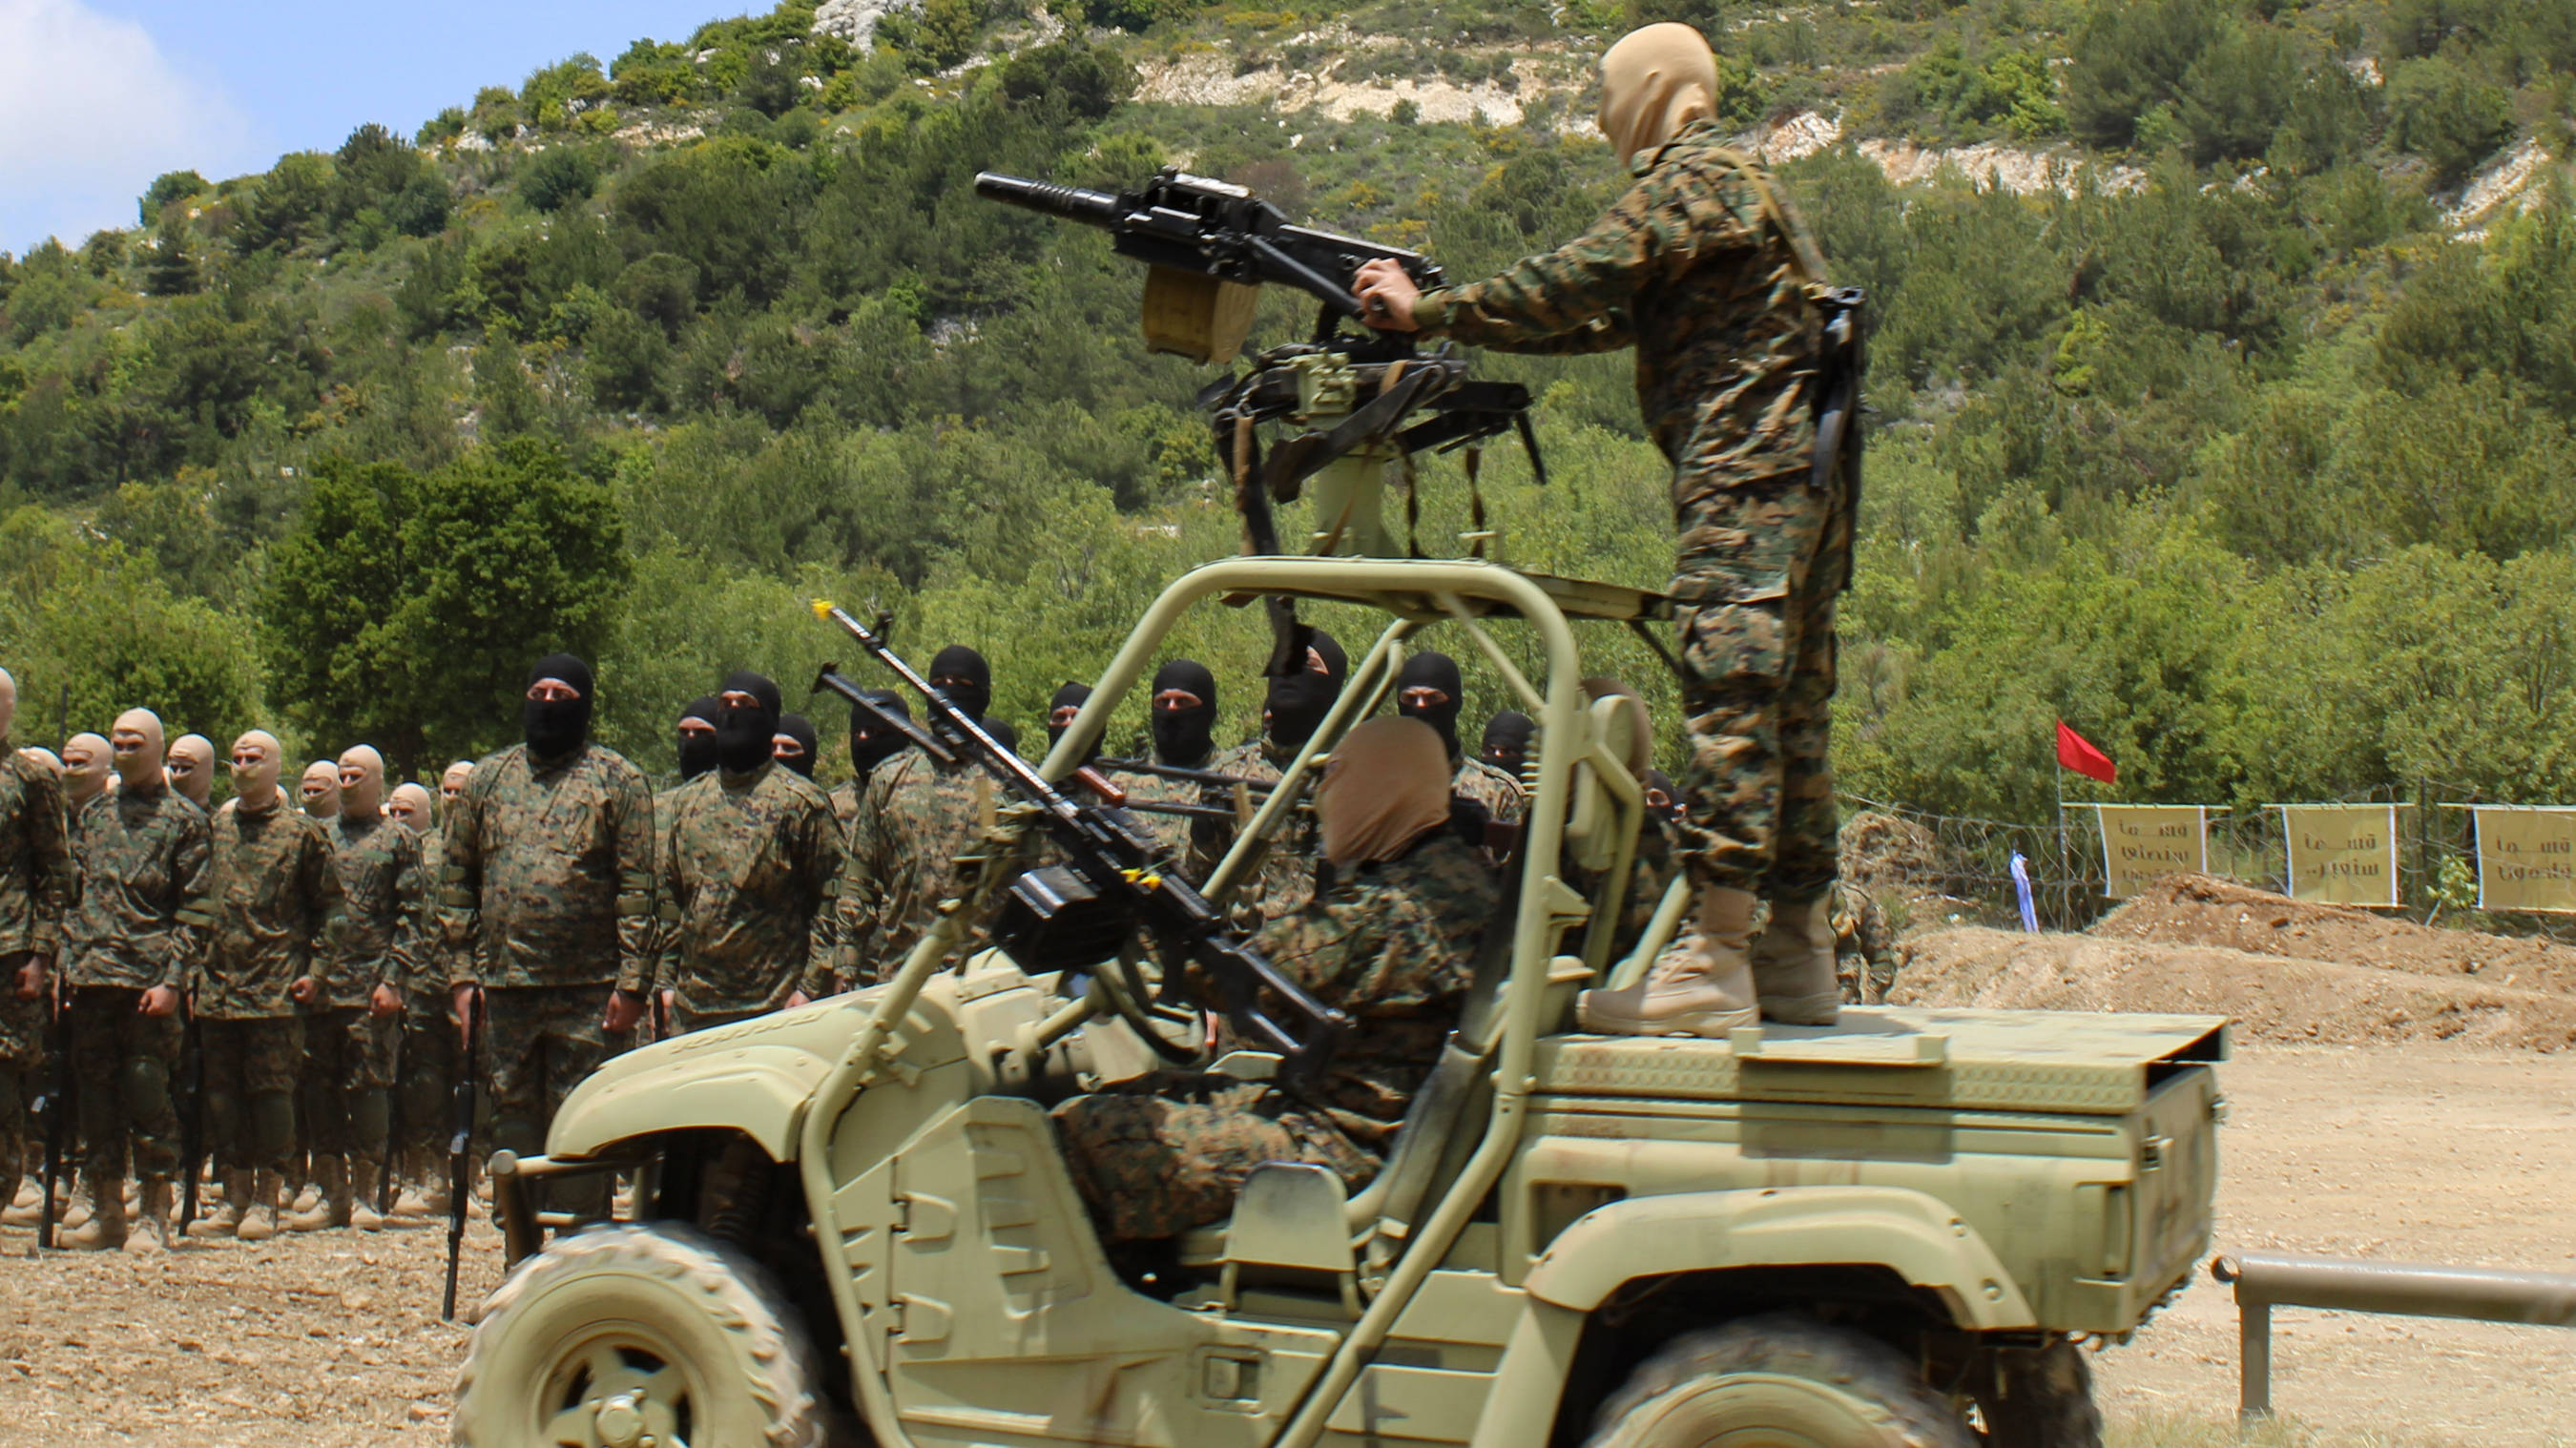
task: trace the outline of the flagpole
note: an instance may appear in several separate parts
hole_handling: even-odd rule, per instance
[[[2071,919],[2071,880],[2068,843],[2063,795],[2063,766],[2056,761],[2052,747],[2052,773],[2056,797],[2056,827],[2059,856],[2058,876],[2061,890],[2070,892],[2061,913],[2062,918]]]

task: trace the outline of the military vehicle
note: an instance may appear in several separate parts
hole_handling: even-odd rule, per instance
[[[1633,738],[1632,698],[1588,696],[1578,629],[1645,629],[1671,612],[1659,594],[1466,559],[1396,558],[1379,485],[1423,450],[1528,432],[1525,397],[1397,340],[1335,336],[1335,296],[1367,245],[1282,225],[1238,188],[1174,174],[1135,196],[1036,197],[1126,228],[1149,262],[1148,335],[1206,361],[1230,358],[1242,335],[1245,284],[1297,274],[1326,306],[1315,340],[1266,352],[1249,379],[1209,390],[1251,555],[1203,564],[1168,587],[1135,628],[1046,762],[1030,768],[959,719],[950,728],[1020,800],[976,847],[963,891],[881,986],[628,1052],[581,1084],[552,1123],[543,1157],[490,1163],[512,1271],[483,1307],[458,1387],[455,1439],[488,1448],[528,1445],[1168,1445],[1195,1448],[1871,1445],[1875,1448],[2077,1448],[2100,1441],[2084,1342],[2124,1339],[2184,1282],[2210,1236],[2225,1023],[2215,1018],[1848,1008],[1833,1028],[1751,1026],[1720,1040],[1591,1037],[1572,1030],[1575,992],[1636,979],[1674,935],[1687,894],[1676,884],[1640,931],[1628,908],[1645,800],[1616,743]],[[1460,1018],[1377,1175],[1354,1195],[1327,1169],[1279,1161],[1253,1170],[1228,1219],[1149,1254],[1105,1251],[1055,1140],[1046,1104],[1168,1063],[1293,1085],[1330,1050],[1334,1013],[1280,985],[1221,918],[1339,737],[1382,705],[1408,647],[1436,631],[1484,656],[1537,724],[1526,822]],[[1188,609],[1263,601],[1288,656],[1301,606],[1370,610],[1385,623],[1329,713],[1197,893],[1070,780]],[[634,1181],[628,1219],[576,1227],[538,1209],[548,1179],[613,1169]],[[1314,497],[1313,555],[1284,556],[1268,504]],[[828,610],[872,655],[927,692],[871,628]],[[1260,463],[1255,423],[1301,429]],[[1042,839],[1071,865],[1023,871]]]

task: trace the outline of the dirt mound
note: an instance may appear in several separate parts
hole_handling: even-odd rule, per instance
[[[1904,942],[1892,1004],[2003,1009],[2202,1013],[2231,1016],[2240,1039],[2292,1043],[2358,1044],[2452,1041],[2547,1052],[2576,1047],[2576,997],[2467,979],[2213,947],[1968,928],[1923,934]]]
[[[2429,927],[2355,908],[2308,903],[2205,875],[2169,876],[2094,924],[2090,936],[2119,941],[2219,947],[2260,955],[2298,958],[2576,996],[2576,950],[2544,940]]]
[[[1932,831],[1919,823],[1875,810],[1864,810],[1843,822],[1839,832],[1839,867],[1841,876],[1875,892],[1902,890],[1939,876],[1942,866],[1938,842]]]

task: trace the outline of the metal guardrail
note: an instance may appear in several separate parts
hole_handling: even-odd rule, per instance
[[[2240,1417],[2249,1420],[2270,1415],[2271,1309],[2278,1305],[2396,1315],[2454,1318],[2522,1325],[2576,1327],[2576,1275],[2354,1260],[2251,1252],[2217,1256],[2209,1264],[2213,1279],[2233,1286],[2240,1313]]]

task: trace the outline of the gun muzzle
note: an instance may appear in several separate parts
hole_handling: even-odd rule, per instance
[[[978,172],[974,188],[980,197],[1044,214],[1095,226],[1115,227],[1129,210],[1118,196],[1106,192],[990,172]]]

